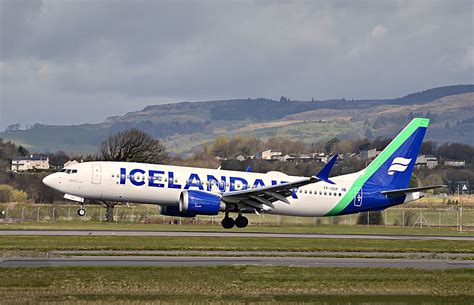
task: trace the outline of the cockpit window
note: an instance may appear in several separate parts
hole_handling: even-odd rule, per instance
[[[71,172],[70,168],[69,170],[68,168],[66,171],[67,174],[70,174]]]
[[[71,174],[73,174],[77,173],[77,169],[73,169],[71,172]]]
[[[66,172],[66,169],[62,169],[58,172]]]
[[[58,172],[64,172],[68,174],[73,174],[77,173],[77,169],[62,169]]]

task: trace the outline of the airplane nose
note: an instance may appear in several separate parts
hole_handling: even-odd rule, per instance
[[[43,184],[44,184],[49,187],[53,187],[54,185],[54,174],[51,174],[42,179]]]

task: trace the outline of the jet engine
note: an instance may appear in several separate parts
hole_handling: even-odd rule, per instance
[[[195,217],[197,213],[182,212],[179,210],[179,206],[169,206],[161,205],[160,212],[161,215],[177,217]]]
[[[182,213],[186,213],[198,215],[217,215],[221,211],[225,211],[225,204],[221,202],[220,196],[213,194],[201,191],[190,190],[186,190],[181,193],[179,201],[179,211]]]

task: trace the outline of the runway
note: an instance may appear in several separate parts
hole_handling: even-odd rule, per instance
[[[287,266],[310,267],[326,267],[385,268],[404,268],[427,269],[445,269],[474,268],[474,261],[468,260],[413,259],[368,258],[340,258],[318,257],[281,257],[245,256],[239,257],[205,256],[68,256],[64,257],[42,258],[4,258],[0,260],[0,267],[56,267],[87,266],[91,267],[130,266],[218,266],[222,265],[231,266],[253,265],[256,266]]]
[[[442,252],[438,253],[422,252],[387,252],[365,251],[350,252],[344,251],[244,251],[222,250],[54,250],[43,253],[45,257],[58,256],[84,255],[97,256],[118,256],[116,255],[124,256],[136,255],[145,256],[180,256],[184,255],[201,256],[281,256],[338,257],[369,257],[373,258],[378,257],[419,259],[423,258],[436,259],[469,259],[474,258],[474,253],[462,253]]]
[[[0,258],[0,267],[48,267],[71,266],[209,266],[232,265],[281,266],[322,267],[353,267],[362,268],[369,267],[392,268],[443,269],[474,268],[473,253],[433,253],[411,252],[406,253],[388,252],[298,252],[288,251],[284,252],[274,251],[197,251],[177,250],[133,251],[70,250],[66,251],[51,251],[29,257],[6,257]],[[360,239],[383,240],[423,240],[474,241],[474,236],[383,235],[355,234],[311,234],[289,233],[235,232],[179,231],[121,230],[0,230],[0,234],[4,236],[137,236],[160,237],[190,237],[213,238],[217,237],[228,238],[242,237],[265,238],[301,238],[324,239]]]
[[[443,236],[421,235],[383,235],[361,234],[321,234],[299,233],[275,233],[253,232],[218,232],[196,231],[158,231],[136,230],[0,230],[0,235],[7,236],[139,236],[162,237],[230,237],[244,237],[289,238],[302,238],[325,239],[360,239],[383,240],[438,240],[461,241],[474,241],[474,236]]]

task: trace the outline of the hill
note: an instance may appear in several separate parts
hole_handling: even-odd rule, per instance
[[[474,127],[474,85],[460,85],[435,88],[393,99],[357,100],[294,101],[284,98],[278,101],[263,98],[192,102],[148,106],[139,111],[128,113],[122,116],[109,117],[103,123],[62,126],[35,124],[31,129],[0,133],[0,137],[28,147],[35,151],[59,151],[86,153],[95,152],[98,144],[109,135],[117,131],[132,128],[137,128],[163,140],[169,150],[180,153],[188,151],[204,143],[212,141],[218,135],[234,136],[238,135],[265,138],[280,136],[295,138],[311,143],[328,140],[333,137],[344,139],[364,137],[390,137],[414,116],[429,117],[432,122],[426,138],[440,142],[460,142],[474,145],[474,138],[470,135]]]

